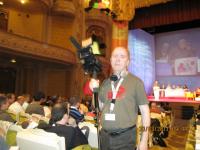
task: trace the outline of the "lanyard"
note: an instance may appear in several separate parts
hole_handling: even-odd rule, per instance
[[[114,82],[115,81],[111,81],[112,95],[112,100],[110,106],[110,111],[111,113],[114,109],[114,107],[116,99],[117,94],[119,90],[119,88],[122,83],[124,79],[125,78],[120,78],[120,79],[115,89]]]

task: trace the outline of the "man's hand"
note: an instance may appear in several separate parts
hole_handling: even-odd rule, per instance
[[[98,88],[99,88],[99,80],[92,78],[89,83],[89,87],[93,92],[93,89]]]
[[[148,150],[148,146],[147,142],[143,142],[141,141],[138,146],[137,149],[138,150]]]
[[[144,104],[146,105],[139,105],[140,110],[142,119],[142,124],[144,128],[144,130],[142,132],[141,139],[139,144],[137,150],[148,150],[148,132],[149,134],[148,129],[150,126],[150,113],[148,104]]]

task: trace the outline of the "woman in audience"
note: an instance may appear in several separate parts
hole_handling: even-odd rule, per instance
[[[65,137],[65,140],[66,150],[70,150],[75,147],[81,145],[88,144],[88,142],[86,138],[79,128],[75,128],[66,124],[68,124],[68,114],[67,107],[63,104],[55,104],[52,109],[51,113],[51,117],[49,122],[49,126],[48,126],[44,128],[47,132],[51,132],[55,133],[59,136],[61,136]]]
[[[86,96],[85,99],[82,100],[82,103],[88,108],[88,112],[93,112],[95,108],[93,107],[92,102],[92,97]]]

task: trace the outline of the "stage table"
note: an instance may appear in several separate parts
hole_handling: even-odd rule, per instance
[[[151,102],[159,102],[157,103],[162,102],[177,103],[183,103],[196,104],[200,104],[200,101],[197,101],[185,98],[186,97],[160,97],[159,100],[155,100],[154,97],[155,96],[148,96],[148,100]]]

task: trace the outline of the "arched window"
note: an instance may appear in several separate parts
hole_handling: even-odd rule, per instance
[[[106,54],[106,45],[105,40],[106,42],[105,38],[106,34],[105,35],[105,30],[101,27],[99,26],[94,25],[90,26],[87,30],[86,35],[87,38],[92,37],[93,41],[97,42],[99,45],[100,54],[98,55],[105,56]]]

